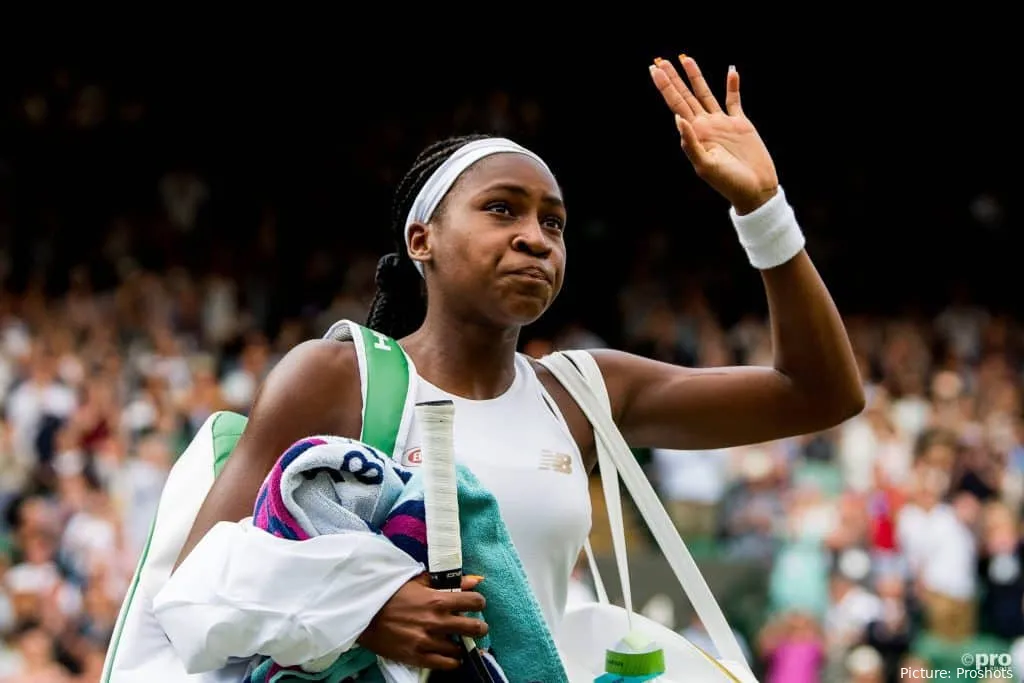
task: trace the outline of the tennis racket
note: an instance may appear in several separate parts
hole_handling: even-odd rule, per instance
[[[428,569],[431,585],[434,589],[456,592],[460,592],[463,571],[453,432],[454,404],[450,400],[420,402],[416,406],[416,418],[422,434],[421,452],[428,553]],[[481,683],[494,683],[473,638],[462,635],[461,642],[465,659],[471,666],[476,679]],[[419,678],[422,683],[430,678],[430,670],[424,670]]]

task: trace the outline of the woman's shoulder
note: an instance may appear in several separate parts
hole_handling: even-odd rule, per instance
[[[314,339],[300,343],[291,349],[276,363],[265,381],[265,385],[301,386],[307,391],[315,391],[319,388],[336,387],[339,382],[358,381],[359,367],[354,342],[328,339]]]
[[[309,433],[344,433],[357,426],[347,423],[353,420],[359,422],[361,399],[358,360],[353,342],[318,339],[304,342],[294,347],[279,360],[260,387],[250,420],[276,427],[286,423],[294,427],[296,422],[303,426],[300,436]]]

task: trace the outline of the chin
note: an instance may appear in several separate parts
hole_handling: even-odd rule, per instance
[[[515,297],[505,297],[497,301],[491,301],[483,305],[480,312],[500,327],[507,328],[520,328],[536,322],[548,309],[551,304],[546,298],[514,296]]]
[[[489,296],[475,299],[477,308],[482,314],[501,327],[521,327],[534,323],[549,309],[558,293],[557,289],[545,283],[516,281],[512,283],[501,283],[504,285],[488,292]]]
[[[551,302],[533,298],[531,299],[520,299],[513,301],[506,300],[491,311],[502,311],[498,317],[505,326],[522,327],[533,323],[543,316],[550,306]]]

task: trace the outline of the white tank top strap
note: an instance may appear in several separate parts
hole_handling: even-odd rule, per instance
[[[586,471],[578,445],[564,416],[557,403],[547,390],[543,383],[537,375],[536,370],[529,357],[524,354],[517,354],[516,358],[517,370],[517,376],[521,375],[527,378],[525,384],[535,391],[541,400],[547,407],[567,438],[575,447],[573,454],[575,463],[582,471]]]

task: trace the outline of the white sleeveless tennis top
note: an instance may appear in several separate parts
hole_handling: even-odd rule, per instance
[[[493,399],[471,400],[450,394],[420,378],[417,384],[417,401],[451,399],[455,405],[454,436],[456,460],[466,465],[497,500],[501,513],[552,634],[557,633],[565,607],[570,576],[591,526],[591,508],[587,474],[578,448],[560,411],[541,383],[527,357],[517,353],[514,381],[505,393]],[[403,465],[416,466],[421,438],[415,421],[411,427],[402,458]]]

